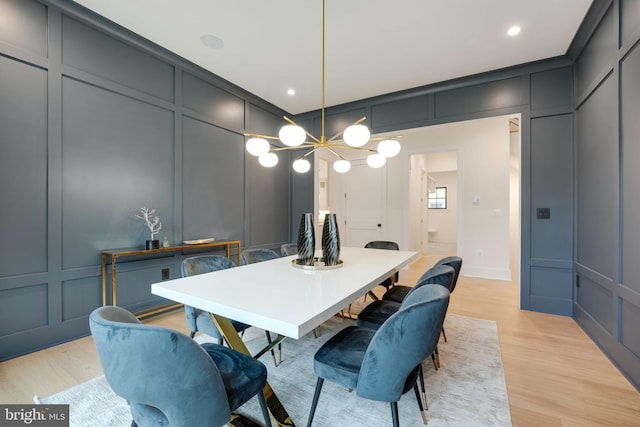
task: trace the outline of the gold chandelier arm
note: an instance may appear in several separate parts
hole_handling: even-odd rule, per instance
[[[342,160],[347,160],[344,157],[331,148],[325,146],[325,148],[337,157]]]
[[[288,146],[273,148],[270,150],[271,152],[280,151],[284,151],[288,150],[297,149],[312,148],[313,150],[317,149],[320,145],[313,143],[305,143],[305,144],[298,146]]]
[[[275,140],[279,140],[279,137],[264,135],[252,133],[244,133],[243,135],[247,137],[254,138],[261,138]]]
[[[342,143],[333,142],[330,146],[324,146],[328,149],[332,149],[330,148],[333,147],[341,149],[346,149],[360,151],[364,151],[372,153],[377,153],[377,150],[363,147],[352,147],[347,145],[343,145]]]
[[[331,137],[331,138],[326,141],[328,142],[332,142],[335,140],[344,133],[344,130],[343,130]],[[360,124],[361,123],[366,120],[367,116],[363,116],[351,125],[351,126]]]
[[[310,150],[302,156],[299,158],[303,159],[305,158],[320,148],[320,146],[315,146],[314,148]]]

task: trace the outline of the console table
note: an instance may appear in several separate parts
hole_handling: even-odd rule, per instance
[[[117,306],[117,300],[116,265],[118,258],[179,251],[187,249],[197,249],[217,247],[226,247],[226,257],[231,259],[231,246],[237,247],[237,265],[240,265],[241,242],[238,240],[230,240],[228,241],[214,241],[209,243],[176,245],[147,250],[138,248],[118,249],[103,250],[101,256],[102,292],[102,304],[104,307],[107,303],[107,271],[106,269],[107,259],[111,259],[111,287],[112,305]],[[141,318],[173,309],[183,305],[173,302],[150,308],[152,309],[136,316]]]

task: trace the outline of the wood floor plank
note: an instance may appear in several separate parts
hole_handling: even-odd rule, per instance
[[[640,427],[640,394],[625,378],[571,318],[519,310],[519,288],[516,283],[461,276],[452,297],[448,312],[466,316],[497,321],[497,325],[513,422],[514,427],[582,427]],[[0,403],[30,403],[35,393],[45,397],[102,374],[91,337],[81,339],[0,363]],[[444,254],[430,254],[423,256],[400,274],[399,284],[410,286]],[[179,310],[147,320],[147,322],[187,332],[183,310]],[[382,287],[375,292],[381,295]]]

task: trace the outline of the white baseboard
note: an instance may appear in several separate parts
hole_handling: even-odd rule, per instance
[[[497,280],[511,281],[511,269],[501,269],[491,268],[476,266],[465,266],[463,262],[463,266],[460,275],[474,277]]]

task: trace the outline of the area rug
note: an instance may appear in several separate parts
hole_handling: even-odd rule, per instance
[[[427,415],[430,427],[485,426],[497,427],[511,426],[510,411],[496,326],[495,322],[448,314],[444,323],[448,342],[441,340],[438,346],[442,368],[436,371],[430,359],[424,362],[424,367],[429,405]],[[275,368],[269,353],[261,358],[268,369],[268,381],[297,426],[306,425],[316,380],[313,370],[313,355],[322,344],[339,330],[355,322],[349,319],[334,317],[321,326],[321,335],[317,338],[310,334],[298,340],[287,339],[282,342],[282,362]],[[38,399],[42,404],[70,403],[70,425],[79,427],[130,426],[131,418],[126,401],[115,395],[103,377],[99,377],[46,398]],[[332,427],[338,425],[348,425],[358,427],[372,427],[392,425],[389,403],[369,401],[332,383],[325,382],[313,423],[317,427]],[[404,427],[423,426],[414,393],[409,391],[399,402],[400,424]],[[264,332],[251,328],[244,338],[250,351],[255,351],[264,345]],[[258,402],[254,398],[237,411],[262,424]],[[198,341],[207,341],[205,336]]]

